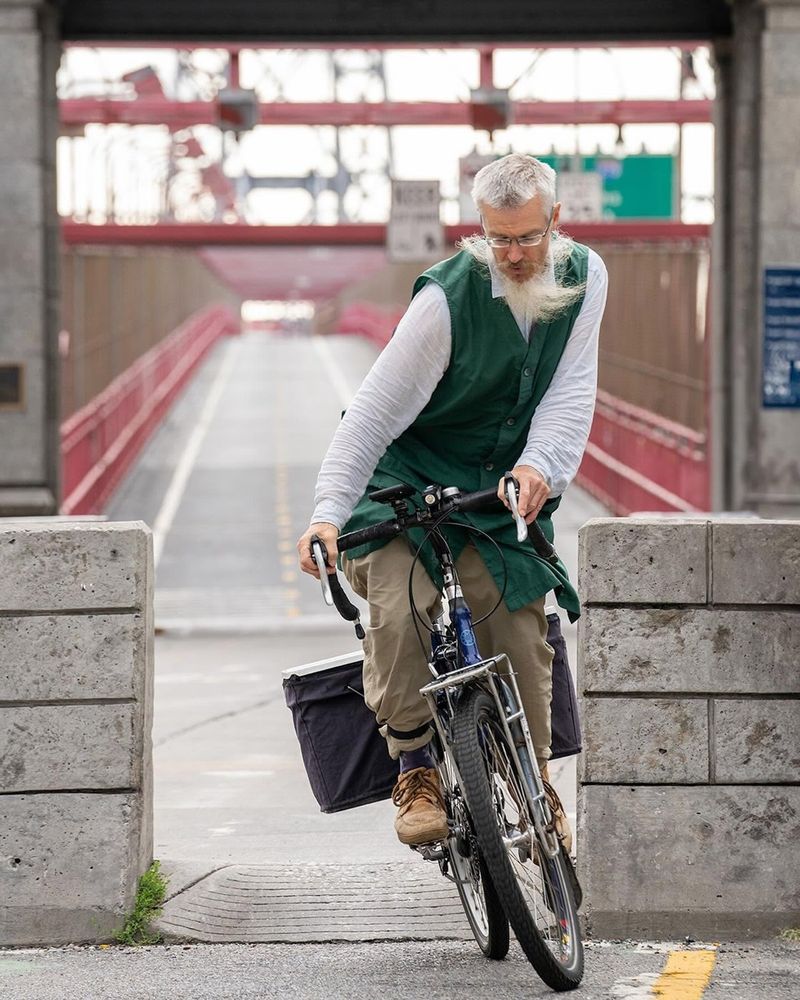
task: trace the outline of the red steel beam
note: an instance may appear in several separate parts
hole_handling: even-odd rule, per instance
[[[152,225],[98,225],[64,220],[61,227],[63,241],[69,245],[157,245],[180,246],[383,246],[386,242],[386,226],[381,224],[358,224],[282,226],[263,226],[240,223],[159,223]],[[565,224],[563,228],[576,240],[587,243],[602,242],[672,242],[706,240],[710,235],[710,226],[702,224],[685,224],[674,222],[600,222]],[[451,246],[461,237],[476,232],[477,225],[445,226],[445,242]]]
[[[471,105],[466,102],[355,102],[351,103],[321,102],[316,103],[275,102],[260,104],[260,125],[397,126],[411,125],[462,126],[471,125]],[[711,121],[713,101],[699,100],[588,101],[582,102],[517,101],[512,103],[511,123],[522,125],[591,124],[680,124],[707,123]],[[217,124],[220,118],[216,101],[172,101],[161,98],[141,97],[133,100],[94,98],[65,99],[60,101],[61,122],[67,128],[81,127],[89,123],[141,125],[168,125],[173,131],[201,124]]]

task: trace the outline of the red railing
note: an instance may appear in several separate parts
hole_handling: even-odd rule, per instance
[[[141,357],[89,403],[66,420],[61,427],[63,495],[61,509],[64,514],[94,513],[101,509],[167,410],[211,347],[223,336],[239,332],[238,318],[227,307],[211,306],[193,315],[164,340]]]
[[[621,400],[602,390],[598,390],[596,410],[588,445],[576,480],[617,515],[625,515],[637,511],[688,512],[708,510],[710,502],[707,442],[706,435]]]
[[[404,310],[400,309],[385,309],[370,303],[362,302],[354,302],[344,307],[339,315],[336,326],[336,332],[358,334],[367,338],[380,348],[384,347],[388,342]]]

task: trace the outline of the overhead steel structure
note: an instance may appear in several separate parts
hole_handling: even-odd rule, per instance
[[[786,321],[788,361],[774,347],[767,280],[778,268],[788,282],[800,274],[800,202],[797,197],[800,132],[791,126],[800,116],[800,83],[797,54],[800,49],[800,0],[612,0],[601,4],[593,0],[494,0],[414,0],[388,5],[365,0],[331,0],[268,4],[247,0],[141,0],[137,4],[109,3],[105,0],[0,0],[0,98],[4,196],[0,201],[0,264],[6,315],[2,364],[13,376],[0,405],[0,434],[5,442],[0,480],[0,511],[51,511],[59,494],[57,257],[60,243],[55,200],[55,148],[58,124],[55,78],[62,41],[209,43],[328,44],[335,47],[380,43],[487,45],[497,42],[555,44],[711,41],[717,72],[716,132],[718,212],[713,235],[713,321],[712,424],[716,429],[714,507],[788,516],[800,514],[800,388],[791,372],[800,367],[800,330],[793,310]],[[767,402],[766,373],[788,393],[781,405]]]
[[[711,39],[731,34],[731,5],[725,0],[622,0],[533,0],[527,4],[512,0],[412,0],[390,4],[364,0],[300,0],[268,4],[245,0],[177,0],[141,0],[136,4],[110,3],[106,0],[60,0],[62,38],[75,40],[152,39],[171,41],[239,39],[279,41],[347,41],[350,45],[382,40],[422,42],[528,41],[551,42],[648,40]]]

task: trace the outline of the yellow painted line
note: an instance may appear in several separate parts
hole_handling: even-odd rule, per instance
[[[707,987],[715,964],[716,950],[671,951],[659,979],[653,984],[652,992],[655,997],[662,997],[668,1000],[701,1000]]]

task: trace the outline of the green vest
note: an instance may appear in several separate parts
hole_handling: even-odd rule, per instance
[[[364,528],[391,517],[391,508],[366,499],[369,492],[405,481],[420,491],[434,483],[472,492],[496,486],[502,474],[514,467],[525,448],[532,415],[550,384],[582,304],[583,296],[555,321],[535,326],[527,344],[505,300],[492,298],[490,275],[464,250],[424,272],[414,284],[414,295],[431,280],[443,289],[450,309],[452,346],[449,365],[428,402],[411,426],[389,445],[343,532]],[[516,542],[516,526],[507,510],[456,515],[453,520],[471,524],[489,534],[501,550],[507,567],[504,600],[511,612],[553,590],[573,621],[580,615],[579,602],[563,564],[553,567],[538,557],[529,541]],[[558,279],[560,284],[581,284],[587,279],[588,248],[577,244]],[[472,532],[471,537],[501,591],[504,584],[503,560],[492,542]],[[537,520],[547,538],[553,542],[552,512],[559,506],[560,496],[547,501]],[[467,542],[469,533],[456,527],[443,530],[456,560]],[[419,557],[432,579],[441,584],[436,559],[428,544]],[[354,559],[387,544],[382,540],[347,552]],[[420,528],[409,533],[416,549],[425,535]]]

